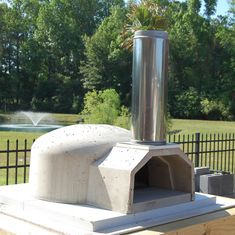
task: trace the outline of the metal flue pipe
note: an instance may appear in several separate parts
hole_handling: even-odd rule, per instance
[[[167,77],[168,55],[168,33],[161,31],[150,30],[148,31],[138,31],[135,33],[133,49],[133,60],[132,83],[132,137],[134,141],[141,142],[148,142],[156,144],[164,144],[166,141],[166,117],[167,113],[166,109],[167,103]]]

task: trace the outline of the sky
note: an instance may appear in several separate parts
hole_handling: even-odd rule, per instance
[[[217,2],[216,15],[225,15],[229,8],[229,0],[217,0]],[[204,1],[202,1],[202,8],[204,4]],[[183,2],[186,0],[180,0],[179,1]]]
[[[217,6],[217,10],[216,14],[219,15],[223,15],[228,11],[229,7],[228,1],[226,0],[218,0]]]

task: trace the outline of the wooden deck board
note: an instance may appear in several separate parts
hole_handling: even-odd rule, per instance
[[[130,233],[137,235],[158,235],[162,234],[169,235],[188,235],[186,234],[193,235],[235,235],[235,208],[230,208],[232,209],[223,210],[187,219],[178,221],[163,225],[154,227],[141,231],[134,233]]]

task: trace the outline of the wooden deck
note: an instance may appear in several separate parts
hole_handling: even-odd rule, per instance
[[[235,207],[228,209],[219,211],[191,218],[154,227],[141,231],[134,233],[130,233],[137,235],[163,235],[161,234],[168,235],[235,235]]]
[[[147,211],[143,216],[143,212],[138,214],[128,215],[112,212],[87,206],[64,204],[57,204],[30,198],[26,185],[13,185],[11,186],[2,186],[0,209],[0,235],[14,234],[27,235],[44,235],[75,234],[81,235],[102,234],[121,234],[152,235],[168,234],[166,235],[235,235],[235,200],[230,198],[215,196],[211,195],[197,194],[197,200],[191,203]]]

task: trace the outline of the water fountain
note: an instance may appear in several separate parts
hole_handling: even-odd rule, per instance
[[[45,118],[45,117],[49,115],[48,113],[35,112],[27,111],[28,112],[24,111],[20,111],[19,114],[23,114],[25,116],[30,120],[33,125],[34,126],[38,126],[41,120]]]
[[[16,112],[12,118],[13,123],[1,124],[0,127],[0,131],[10,131],[29,132],[48,132],[52,130],[57,129],[61,127],[61,125],[54,125],[47,122],[51,122],[51,118],[49,119],[47,118],[51,115],[48,113],[37,112],[25,111],[18,111],[20,112]]]

